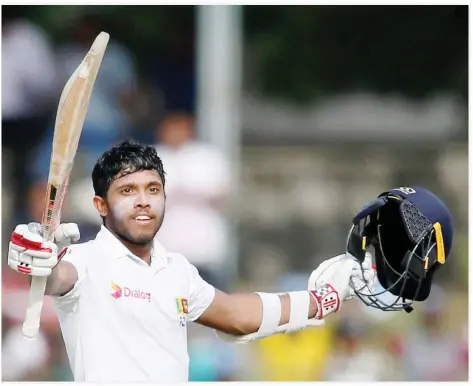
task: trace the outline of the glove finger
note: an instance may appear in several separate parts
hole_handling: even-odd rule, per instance
[[[48,259],[52,256],[57,254],[57,245],[51,242],[44,242],[42,247],[45,247],[38,250],[28,248],[27,250],[22,253],[25,255],[30,256],[34,258],[44,259]]]
[[[70,245],[71,243],[79,241],[80,237],[80,233],[77,223],[66,223],[61,225],[56,229],[55,236],[55,240],[59,243],[66,245]]]
[[[372,261],[372,257],[371,253],[367,252],[365,254],[365,258],[362,264],[362,268],[365,269],[372,269],[373,265]]]
[[[377,278],[377,272],[373,269],[368,270],[364,270],[361,274],[359,270],[351,276],[351,286],[355,288],[358,291],[365,293],[373,293]]]
[[[24,264],[31,265],[33,262],[33,258],[34,257],[23,254],[20,254],[18,258],[18,260],[19,262]]]
[[[52,270],[50,266],[46,267],[30,265],[26,265],[17,261],[10,259],[8,262],[8,266],[14,270],[20,273],[32,276],[42,276],[40,277],[49,276],[52,272]]]
[[[23,236],[26,231],[28,231],[28,226],[25,224],[21,224],[16,226],[13,233],[17,233],[15,234]]]
[[[31,230],[25,229],[27,230],[22,230],[23,234],[18,233],[13,231],[11,238],[12,243],[30,250],[46,252],[53,252],[52,246],[53,244],[45,242],[43,238],[39,235],[30,231]]]
[[[373,292],[377,282],[378,278],[378,276],[375,270],[374,269],[370,271],[367,276],[368,288],[371,291],[369,292]]]
[[[30,274],[31,272],[31,266],[26,267],[25,265],[21,264],[17,261],[10,260],[8,263],[9,267],[18,272],[25,274]]]
[[[17,260],[15,259],[10,258],[9,260],[8,258],[8,266],[13,269],[16,270],[17,270],[17,268],[18,264],[19,264]]]
[[[353,268],[353,276],[358,276],[361,280],[363,277],[363,272],[366,271],[371,271],[372,269],[372,264],[371,255],[368,251],[365,256],[365,259],[362,264],[358,259],[354,258],[352,255],[348,254],[356,263],[356,264]]]
[[[19,253],[23,252],[27,249],[24,247],[16,244],[12,241],[11,243],[10,241],[9,248],[10,250],[15,251]]]
[[[367,287],[367,283],[365,280],[358,277],[352,277],[350,281],[350,287],[358,291],[362,291],[363,289]]]
[[[42,259],[50,259],[52,255],[54,255],[55,254],[47,251],[39,251],[31,250],[27,250],[22,253],[22,256],[28,256],[33,258]]]
[[[32,264],[34,267],[43,268],[53,268],[57,263],[57,259],[46,259],[34,258]]]
[[[8,254],[8,260],[19,261],[20,251],[19,251],[13,248],[16,247],[14,244],[10,243],[10,246]]]
[[[363,272],[362,267],[359,262],[355,262],[355,264],[352,269],[351,275],[352,277],[356,277],[360,279],[363,279]]]
[[[42,253],[47,255],[53,253],[58,249],[54,244],[54,247],[48,246],[42,247],[44,246],[38,246],[38,243],[30,240],[24,239],[13,238],[10,244],[11,248],[19,252],[25,252],[29,254],[33,254],[37,252],[39,257]]]
[[[373,267],[371,254],[367,252],[365,260],[362,265],[362,269],[361,276],[359,271],[356,272],[356,276],[360,276],[360,279],[364,279],[365,281],[369,283],[373,282],[373,281],[377,274],[376,270]]]
[[[41,224],[37,222],[30,222],[27,227],[28,227],[28,230],[32,233],[34,233],[42,237],[43,237],[43,228]]]
[[[358,264],[358,263],[352,260],[347,260],[342,263],[338,270],[337,275],[337,287],[341,289],[342,293],[339,295],[346,300],[354,296],[355,294],[353,290],[350,285],[353,271]]]

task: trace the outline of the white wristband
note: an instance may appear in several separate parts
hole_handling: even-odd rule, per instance
[[[231,343],[244,344],[274,335],[295,332],[303,329],[309,326],[320,326],[324,325],[324,320],[308,319],[311,294],[307,291],[296,291],[294,292],[282,293],[278,294],[272,293],[257,293],[261,298],[263,305],[263,316],[261,324],[258,331],[256,332],[241,336],[236,336],[215,330],[217,337],[222,340]],[[280,295],[287,294],[290,298],[290,313],[289,322],[283,325],[279,326],[281,315],[281,304]]]
[[[306,290],[304,291],[300,291],[288,292],[290,299],[290,315],[289,322],[287,328],[287,332],[290,333],[300,330],[306,327],[308,319],[310,304],[310,300],[311,294]]]
[[[271,293],[267,293],[255,292],[260,296],[262,303],[262,320],[261,324],[257,333],[260,336],[267,336],[273,334],[279,325],[281,317],[281,302],[280,298],[277,294]]]

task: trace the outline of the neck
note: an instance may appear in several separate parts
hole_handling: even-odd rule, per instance
[[[140,258],[148,264],[149,264],[151,263],[151,259],[152,243],[149,243],[145,245],[138,245],[130,242],[121,238],[120,237],[120,241],[136,256]]]
[[[146,244],[142,245],[137,244],[129,241],[125,239],[119,235],[113,230],[107,226],[107,228],[128,250],[148,264],[152,263],[151,262],[151,254],[153,245],[152,241]]]

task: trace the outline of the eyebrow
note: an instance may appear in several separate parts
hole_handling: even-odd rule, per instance
[[[116,189],[122,189],[128,187],[135,187],[139,185],[139,184],[132,182],[127,182],[129,183],[119,184]],[[162,183],[161,182],[157,180],[154,180],[146,184],[146,187],[155,186],[157,185],[162,187]]]

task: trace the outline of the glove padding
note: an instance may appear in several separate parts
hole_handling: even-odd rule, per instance
[[[8,254],[8,265],[16,271],[27,275],[36,276],[49,276],[54,268],[67,251],[67,247],[80,239],[80,234],[78,226],[74,223],[60,224],[56,230],[54,236],[54,242],[49,242],[45,241],[42,235],[42,226],[38,223],[31,223],[18,225],[12,234]]]
[[[374,287],[374,280],[376,273],[372,266],[371,260],[371,256],[368,252],[362,265],[353,256],[344,254],[335,257],[322,262],[317,269],[312,272],[308,282],[308,288],[317,301],[318,309],[317,313],[315,317],[320,320],[324,318],[331,313],[338,312],[343,301],[351,299],[355,296],[354,288],[358,290],[363,287],[369,286]]]

